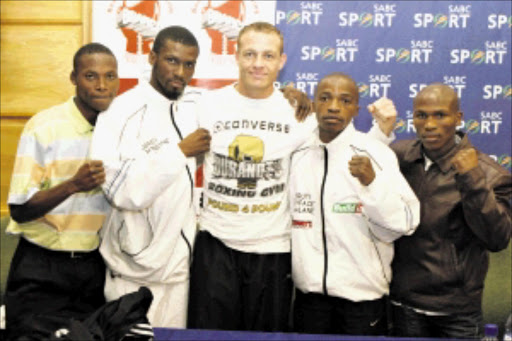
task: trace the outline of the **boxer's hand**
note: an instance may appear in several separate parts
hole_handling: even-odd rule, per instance
[[[397,112],[393,102],[389,99],[385,97],[382,97],[376,101],[368,106],[368,110],[372,115],[377,122],[381,131],[387,136],[391,134],[395,126],[397,116]]]
[[[452,165],[458,174],[463,174],[478,166],[478,156],[476,150],[473,148],[469,148],[467,149],[463,149],[457,152],[451,160]]]
[[[198,128],[198,129],[184,138],[178,145],[186,157],[197,156],[205,152],[209,151],[210,147],[211,137],[209,131],[203,128]]]
[[[296,117],[297,121],[302,122],[312,113],[312,103],[306,94],[301,91],[296,89],[292,82],[285,87],[281,89],[285,98],[289,101],[290,105],[296,109]]]
[[[352,158],[349,162],[349,170],[352,176],[356,177],[360,182],[363,186],[367,186],[372,183],[375,177],[375,173],[372,166],[371,162],[369,158],[365,156],[359,156],[357,155],[352,157]]]

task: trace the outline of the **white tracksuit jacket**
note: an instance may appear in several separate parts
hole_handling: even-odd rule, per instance
[[[147,83],[143,83],[115,99],[107,111],[99,115],[92,141],[91,158],[103,161],[106,173],[106,181],[102,187],[107,198],[113,207],[106,219],[101,233],[102,237],[100,251],[112,273],[140,283],[167,283],[188,280],[191,252],[196,230],[196,216],[192,199],[196,166],[194,158],[186,158],[177,144],[197,128],[197,120],[189,115],[195,115],[195,98],[200,94],[196,88],[188,87],[178,102],[168,100]]]
[[[396,157],[392,150],[380,142],[357,131],[351,123],[339,136],[326,145],[319,140],[318,131],[293,155],[290,180],[290,201],[292,217],[292,274],[295,286],[305,293],[312,292],[357,301],[378,299],[389,292],[391,273],[390,265],[393,257],[393,241],[401,236],[413,234],[419,222],[419,201],[400,172]],[[364,186],[350,174],[348,163],[354,154],[370,157],[376,176],[370,185]]]

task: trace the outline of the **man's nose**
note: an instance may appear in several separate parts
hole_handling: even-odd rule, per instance
[[[263,66],[263,58],[265,58],[261,55],[257,55],[254,59],[254,61],[253,66],[255,67],[259,67]]]
[[[106,88],[106,81],[105,77],[100,77],[99,76],[98,81],[96,86],[98,90],[105,90]]]
[[[341,108],[341,106],[338,100],[337,99],[333,99],[335,100],[330,101],[328,108],[328,111],[331,112],[336,113],[340,112]]]
[[[433,129],[437,128],[437,122],[435,118],[431,116],[427,116],[425,123],[425,128],[428,129]]]
[[[175,73],[175,75],[181,77],[179,78],[183,78],[185,73],[185,68],[183,64],[181,62],[177,67]]]

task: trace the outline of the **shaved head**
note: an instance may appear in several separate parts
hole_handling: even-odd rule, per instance
[[[444,102],[449,104],[450,110],[454,113],[459,112],[459,100],[457,94],[454,89],[449,86],[445,84],[439,83],[432,83],[426,87],[421,90],[413,101],[413,105],[416,106],[420,103],[425,101],[430,102]]]
[[[346,80],[347,82],[352,84],[355,89],[357,89],[356,93],[357,95],[356,101],[358,102],[359,98],[359,94],[358,87],[356,83],[351,76],[348,75],[341,72],[334,72],[330,74],[321,79],[316,89],[315,96],[315,98],[318,93],[318,90],[323,83],[332,81],[339,78],[342,79]]]

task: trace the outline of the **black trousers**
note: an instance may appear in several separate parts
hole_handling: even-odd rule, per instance
[[[104,304],[105,265],[99,251],[74,253],[48,250],[31,243],[21,237],[11,263],[7,284],[5,297],[6,313],[6,332],[10,339],[16,339],[22,336],[26,339],[42,339],[49,338],[48,334],[64,325],[70,318],[79,319],[84,318]]]
[[[219,240],[206,231],[200,231],[196,239],[191,270],[188,318],[188,328],[207,329],[237,330],[274,331],[288,331],[288,326],[292,292],[291,271],[291,260],[290,253],[259,254],[240,252],[227,247]]]
[[[393,335],[401,337],[447,338],[468,339],[481,339],[483,332],[483,317],[481,311],[452,314],[435,316],[418,313],[409,307],[405,306],[392,305],[393,331]]]
[[[359,335],[387,335],[386,298],[376,300],[356,302],[336,297],[328,296],[317,293],[303,293],[299,290],[295,290],[296,295],[294,306],[294,331],[301,333],[318,334],[336,334]]]

